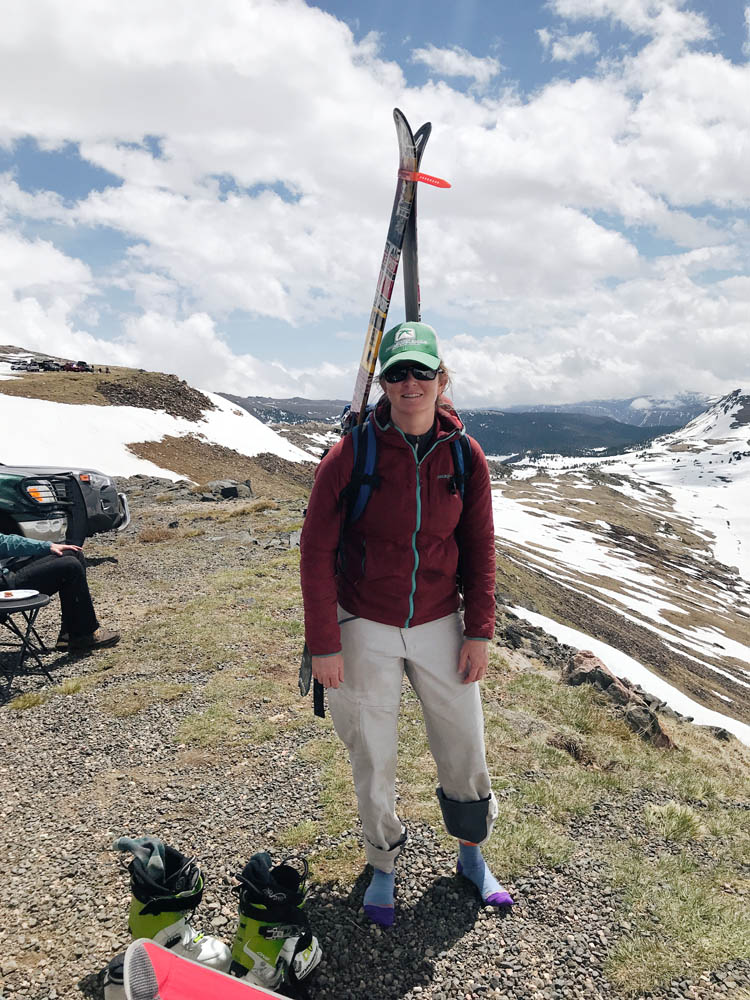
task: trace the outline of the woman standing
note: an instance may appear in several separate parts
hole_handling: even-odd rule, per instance
[[[434,329],[423,323],[402,323],[385,334],[379,354],[383,398],[368,419],[374,422],[377,455],[376,484],[360,518],[348,522],[342,498],[354,470],[352,435],[345,436],[320,462],[301,538],[301,573],[307,640],[315,677],[326,687],[334,727],[349,751],[368,861],[375,871],[364,898],[366,912],[373,921],[389,927],[394,921],[394,866],[407,834],[395,811],[398,712],[404,671],[420,700],[439,781],[437,793],[447,831],[459,840],[458,872],[473,881],[486,904],[512,906],[512,899],[489,871],[479,848],[489,837],[498,811],[486,765],[479,681],[485,676],[494,624],[495,547],[488,466],[480,446],[470,437],[471,468],[462,490],[458,488],[451,442],[465,432],[456,413],[442,397],[449,380],[441,362]],[[459,614],[459,556],[465,611]]]

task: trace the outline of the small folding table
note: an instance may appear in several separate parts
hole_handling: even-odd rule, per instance
[[[51,682],[52,678],[42,661],[40,655],[49,651],[36,631],[35,624],[39,611],[50,603],[51,598],[43,593],[35,596],[13,600],[0,600],[0,627],[4,628],[14,638],[0,640],[0,646],[17,648],[19,652],[18,669],[22,668],[27,657],[32,657],[45,675]]]

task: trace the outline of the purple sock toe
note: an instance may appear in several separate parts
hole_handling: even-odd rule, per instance
[[[500,907],[508,907],[514,905],[514,901],[507,891],[503,891],[499,892],[492,892],[485,900],[485,902],[490,905]]]
[[[487,867],[480,854],[477,859],[478,864],[465,870],[464,865],[460,857],[457,861],[457,874],[468,878],[477,888],[485,904],[500,907],[509,907],[514,905],[514,901],[510,895],[497,881]]]
[[[371,904],[364,904],[364,910],[369,919],[381,926],[388,927],[393,926],[395,917],[393,906],[383,906]]]

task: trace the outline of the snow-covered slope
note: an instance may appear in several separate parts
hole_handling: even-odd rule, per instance
[[[678,511],[689,516],[709,534],[714,535],[710,545],[717,560],[738,569],[740,575],[750,583],[750,394],[739,389],[722,398],[680,430],[656,439],[647,448],[609,459],[571,459],[558,456],[546,456],[534,466],[519,467],[519,474],[525,475],[542,465],[549,471],[598,468],[610,476],[624,476],[638,480],[635,487],[627,481],[612,486],[630,496],[636,488],[638,500],[644,501],[649,489],[668,488]]]
[[[194,421],[170,415],[164,411],[132,406],[75,405],[0,393],[0,463],[21,465],[67,465],[100,469],[108,474],[125,477],[141,473],[176,480],[183,477],[177,471],[163,468],[134,454],[128,447],[130,443],[161,440],[164,436],[177,437],[194,435],[209,444],[218,444],[250,457],[263,453],[271,453],[293,462],[312,461],[311,456],[282,438],[251,415],[218,394],[204,393],[217,409],[205,411],[200,420]],[[0,377],[11,377],[9,363],[0,363]]]
[[[636,452],[609,459],[572,459],[549,455],[532,466],[514,467],[513,478],[497,485],[494,501],[496,534],[510,566],[505,583],[514,604],[530,602],[549,617],[605,641],[639,661],[707,707],[750,721],[750,394],[738,390],[720,400],[685,427]],[[519,597],[513,591],[513,573],[520,574]]]

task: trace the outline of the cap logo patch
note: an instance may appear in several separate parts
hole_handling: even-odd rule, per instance
[[[399,331],[394,338],[394,345],[400,345],[406,342],[415,341],[416,337],[414,329],[406,328]]]

